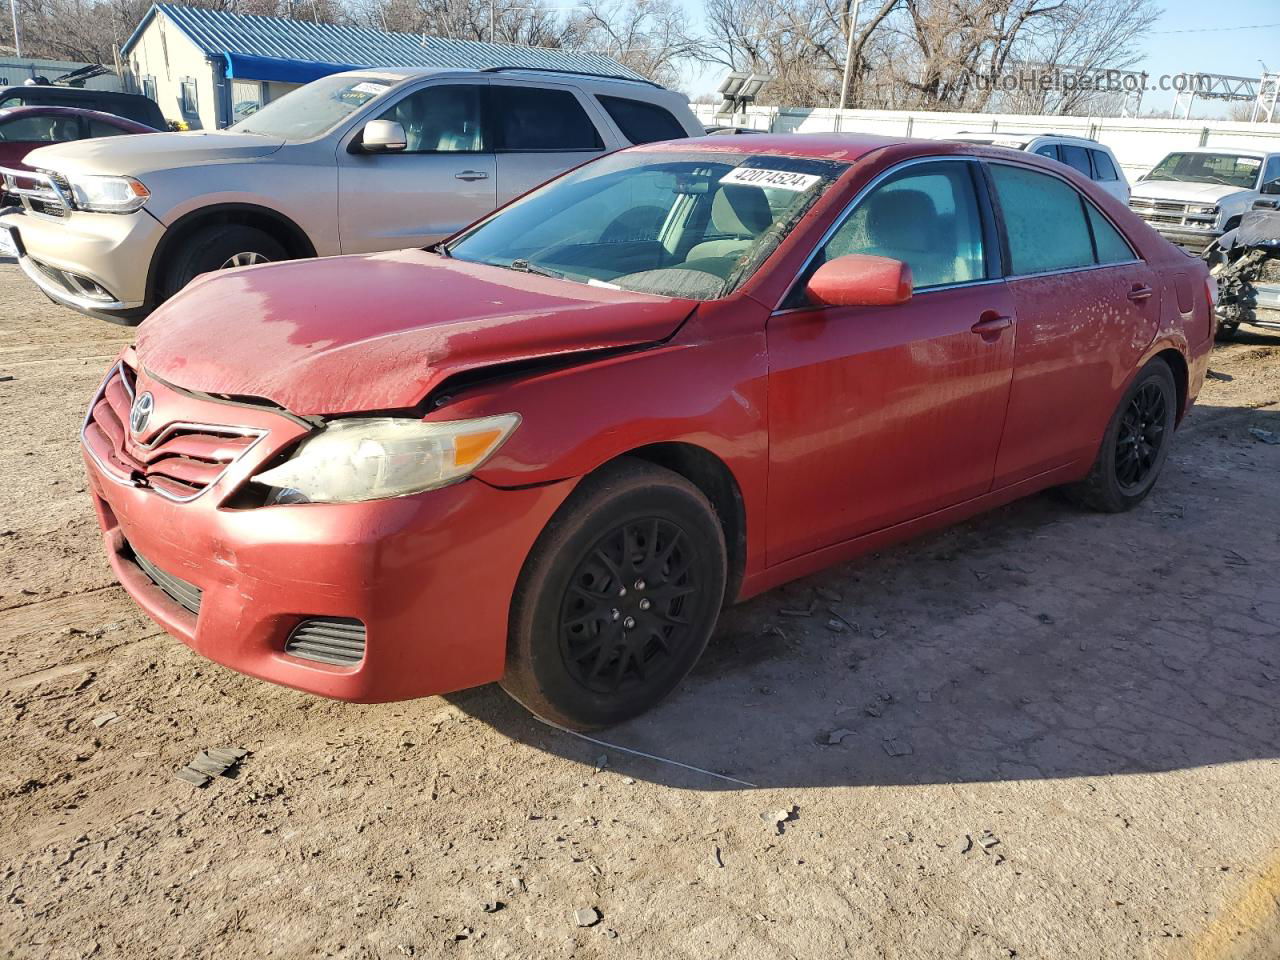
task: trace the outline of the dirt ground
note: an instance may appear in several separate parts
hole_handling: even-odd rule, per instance
[[[1082,512],[1048,494],[774,592],[729,611],[706,657],[676,696],[650,715],[589,742],[537,723],[494,688],[394,705],[346,706],[263,684],[204,661],[146,621],[112,580],[85,495],[76,434],[88,396],[131,331],[73,315],[44,301],[8,261],[0,264],[0,377],[0,551],[0,958],[348,957],[961,958],[1277,960],[1280,941],[1280,447],[1254,440],[1250,426],[1280,432],[1280,336],[1251,335],[1214,353],[1212,367],[1233,379],[1209,382],[1154,495],[1135,512],[1112,518]],[[197,790],[173,775],[200,750],[223,744],[250,749],[239,775]]]

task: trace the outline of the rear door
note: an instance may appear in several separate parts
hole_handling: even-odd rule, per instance
[[[1005,161],[988,161],[994,196],[1002,218],[1008,258],[1008,286],[1013,295],[1018,321],[1012,388],[995,477],[997,487],[1021,481],[1080,459],[1092,459],[1129,374],[1155,336],[1160,310],[1157,278],[1112,222],[1065,178]]]
[[[485,138],[485,79],[430,83],[405,94],[380,113],[367,118],[400,122],[406,133],[407,149],[397,153],[367,154],[351,147],[359,141],[362,125],[341,140],[337,153],[339,193],[338,203],[341,252],[358,253],[427,245],[446,237],[492,210],[495,205],[495,157]]]
[[[1012,374],[1015,329],[1013,300],[999,274],[998,241],[977,162],[944,158],[908,164],[869,189],[822,244],[789,297],[768,323],[770,459],[768,498],[769,563],[776,563],[982,495],[990,490]],[[806,301],[802,285],[821,262],[851,253],[876,254],[906,261],[912,268],[916,288],[909,302],[888,308],[815,306]]]
[[[592,118],[599,109],[576,87],[545,82],[532,83],[516,79],[494,79],[490,86],[491,121],[490,126],[497,162],[497,202],[501,204],[558,175],[611,149],[624,145],[608,127]]]

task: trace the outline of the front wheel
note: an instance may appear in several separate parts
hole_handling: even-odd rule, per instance
[[[184,241],[182,247],[174,256],[165,274],[162,292],[164,300],[171,297],[201,274],[215,270],[277,261],[289,258],[285,249],[274,237],[259,229],[241,224],[215,224],[199,230]]]
[[[675,472],[628,457],[585,479],[540,535],[525,566],[512,601],[506,671],[500,685],[535,715],[569,728],[587,730],[622,722],[651,708],[673,690],[701,656],[718,617],[725,589],[727,560],[723,533],[711,505],[698,489]]]
[[[1175,425],[1177,406],[1177,390],[1173,375],[1167,363],[1155,358],[1141,370],[1125,393],[1108,426],[1091,472],[1084,482],[1065,488],[1069,497],[1082,505],[1104,512],[1120,512],[1133,508],[1150,493],[1166,460]]]

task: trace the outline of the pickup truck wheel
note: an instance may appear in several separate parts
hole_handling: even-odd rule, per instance
[[[541,533],[526,563],[512,601],[506,670],[500,685],[531,712],[561,726],[583,731],[625,721],[651,708],[673,690],[701,656],[718,617],[725,589],[727,560],[723,534],[713,508],[700,491],[680,475],[644,461],[625,458],[584,480]]]
[[[1096,460],[1088,477],[1080,483],[1064,488],[1068,497],[1079,504],[1103,512],[1117,513],[1132,509],[1150,493],[1166,460],[1175,425],[1177,392],[1172,372],[1164,360],[1154,359],[1143,368],[1125,393],[1106,430]]]
[[[165,299],[172,296],[201,274],[219,269],[288,259],[288,253],[280,243],[262,230],[241,224],[215,224],[199,230],[186,240],[173,257],[166,272],[162,293]]]
[[[1239,322],[1232,322],[1224,321],[1219,317],[1215,335],[1215,339],[1220,342],[1227,342],[1233,340],[1239,329]]]

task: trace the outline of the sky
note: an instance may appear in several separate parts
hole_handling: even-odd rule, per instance
[[[1146,71],[1154,77],[1190,72],[1216,73],[1257,77],[1263,71],[1259,60],[1266,60],[1269,70],[1280,72],[1280,3],[1275,0],[1233,0],[1212,5],[1206,0],[1162,0],[1163,15],[1140,44],[1143,57],[1138,69]],[[715,91],[724,72],[722,67],[700,68],[691,65],[682,78],[682,89],[694,96]],[[1192,118],[1223,117],[1231,105],[1218,102],[1197,101],[1192,108]],[[1143,110],[1154,108],[1167,113],[1173,107],[1174,93],[1151,92],[1144,97]],[[686,8],[696,16],[700,11],[700,0],[686,0]],[[1221,12],[1216,15],[1207,12],[1215,7]]]

